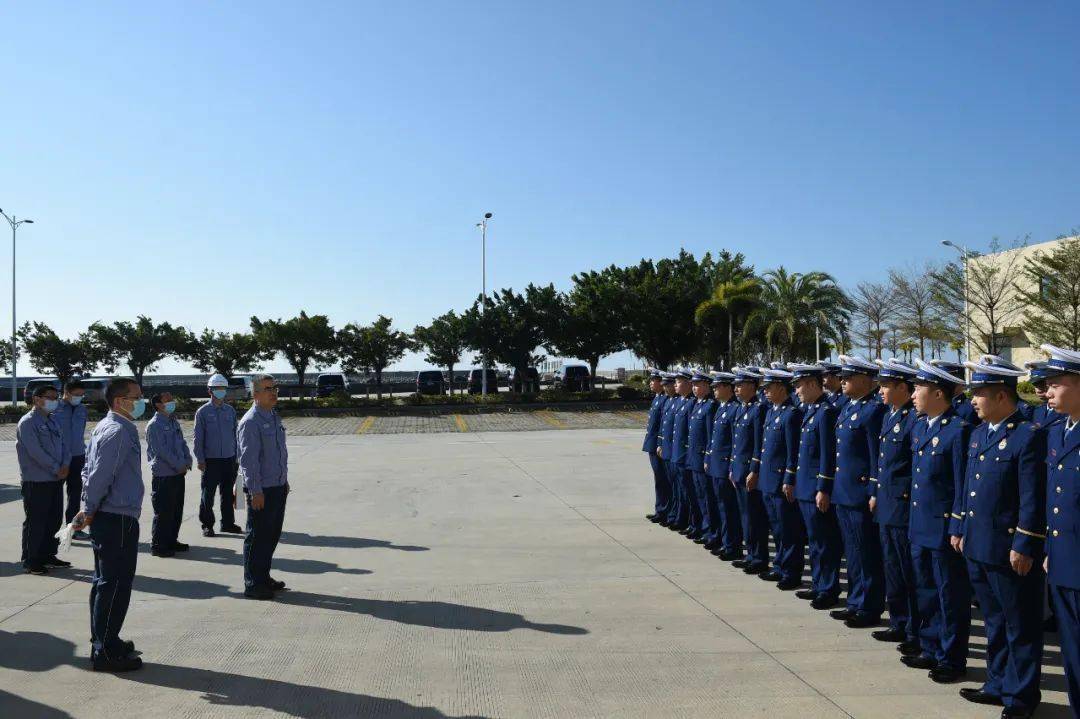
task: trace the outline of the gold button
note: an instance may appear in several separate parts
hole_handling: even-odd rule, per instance
[[[912,485],[914,489],[918,489],[918,484],[916,483]]]
[[[1061,464],[1060,463],[1057,467],[1058,470],[1062,470],[1063,469],[1063,465]]]
[[[1062,489],[1059,485],[1057,488],[1056,486],[1056,492],[1060,494],[1061,492],[1062,494]]]
[[[917,506],[917,501],[912,501],[912,506]]]
[[[920,449],[919,454],[921,457],[924,453],[924,451],[922,450],[921,451]]]
[[[921,468],[916,468],[916,472],[921,472]]]
[[[973,491],[969,493],[971,497],[975,497],[976,495],[977,494]]]
[[[973,517],[974,513],[973,510],[970,510],[968,513],[969,517]]]
[[[1057,530],[1055,530],[1052,532],[1052,536],[1057,537],[1059,536],[1059,531]]]
[[[1009,528],[1008,531],[1009,534],[1011,534],[1015,533],[1015,529],[1013,528]]]
[[[979,458],[980,461],[983,461],[985,459],[985,455],[980,455]]]
[[[977,474],[976,472],[975,479],[977,479],[977,480],[981,478],[981,476],[978,472]]]
[[[1053,513],[1056,514],[1060,513],[1059,512],[1059,508],[1058,507],[1054,507],[1053,509]]]

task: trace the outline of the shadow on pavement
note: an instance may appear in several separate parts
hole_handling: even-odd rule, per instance
[[[289,573],[306,574],[338,573],[353,575],[363,575],[372,574],[371,570],[366,569],[344,568],[335,563],[311,559],[296,559],[281,557],[274,557],[271,569]],[[187,552],[175,554],[175,560],[188,560],[209,562],[217,564],[243,566],[243,553],[224,548],[207,546],[192,546]]]
[[[314,535],[306,533],[284,531],[281,536],[280,543],[301,546],[336,548],[352,548],[356,549],[369,548],[383,548],[414,552],[419,551],[429,551],[429,547],[410,545],[397,545],[385,540],[355,537]]]
[[[21,499],[21,487],[17,485],[0,484],[0,505]]]

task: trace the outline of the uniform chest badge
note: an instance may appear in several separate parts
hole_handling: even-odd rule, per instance
[[[1007,445],[1007,441],[1006,439],[1002,439],[1000,443],[998,444],[998,448],[999,450],[1003,450],[1005,449]]]
[[[900,425],[894,425],[893,429],[893,433],[899,433],[900,431]]]
[[[851,414],[850,421],[855,422],[858,416],[858,414],[856,413],[852,415]]]
[[[932,438],[932,443],[933,447],[937,447],[940,441],[939,437],[936,436]]]

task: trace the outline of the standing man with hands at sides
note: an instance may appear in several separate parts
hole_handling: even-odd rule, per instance
[[[72,564],[57,558],[58,542],[54,535],[60,529],[63,512],[63,482],[69,474],[70,453],[65,444],[62,429],[50,415],[58,408],[57,393],[53,386],[43,385],[34,390],[31,409],[18,422],[16,433],[16,451],[20,472],[22,496],[25,516],[22,529],[22,563],[27,574],[48,575],[48,567],[68,567]]]
[[[744,367],[736,367],[735,372],[735,389],[739,405],[732,420],[732,445],[730,478],[735,488],[747,550],[747,558],[734,560],[731,564],[749,574],[760,574],[768,570],[768,544],[769,520],[762,493],[758,485],[759,454],[766,412],[766,408],[758,397],[758,388],[762,375]]]
[[[771,368],[763,370],[766,396],[770,404],[764,424],[759,455],[759,484],[763,495],[776,548],[773,571],[759,575],[760,579],[776,582],[777,589],[791,591],[801,586],[804,563],[805,531],[795,498],[796,469],[798,461],[800,428],[803,412],[791,401],[789,388],[793,375],[786,370]]]
[[[134,653],[134,643],[118,638],[128,609],[138,556],[139,520],[144,493],[141,471],[141,449],[138,431],[134,423],[145,411],[146,403],[139,386],[133,379],[122,378],[111,381],[106,391],[107,415],[92,431],[83,473],[82,510],[72,521],[76,530],[89,526],[94,558],[94,573],[90,593],[92,664],[97,671],[127,671],[140,668],[143,662]]]
[[[733,443],[733,420],[739,405],[734,396],[734,386],[735,374],[721,372],[713,375],[711,385],[716,406],[706,454],[705,471],[718,503],[718,522],[712,542],[705,545],[714,555],[725,561],[741,560],[744,555],[743,547],[744,541],[739,505],[736,495],[736,489],[731,480],[731,459]]]
[[[660,458],[668,480],[669,493],[665,512],[658,523],[674,531],[680,528],[678,524],[678,512],[680,487],[672,461],[674,422],[676,406],[679,401],[675,391],[675,379],[673,374],[664,372],[661,375],[661,385],[665,398],[661,411],[660,425],[657,440],[656,455]]]
[[[247,497],[247,533],[244,543],[244,596],[260,600],[273,599],[274,592],[286,589],[285,583],[273,579],[269,573],[273,555],[280,538],[289,488],[288,477],[288,458],[285,429],[275,409],[278,398],[278,387],[272,375],[258,374],[253,379],[253,403],[238,425],[239,464]]]
[[[687,465],[689,418],[695,401],[692,395],[691,372],[684,370],[680,370],[675,373],[675,388],[678,398],[675,402],[675,406],[672,430],[672,453],[671,458],[675,479],[679,486],[678,498],[676,508],[678,532],[685,536],[696,537],[700,528],[700,514],[693,483],[692,475]]]
[[[83,404],[85,389],[81,381],[72,379],[65,384],[62,398],[53,416],[63,432],[66,446],[71,456],[68,476],[64,480],[66,487],[66,509],[64,515],[65,523],[70,523],[79,510],[82,487],[81,474],[85,461],[85,446],[84,437],[88,414],[86,406]],[[75,539],[88,540],[90,536],[81,530],[73,535]]]
[[[180,426],[174,416],[176,404],[170,392],[153,395],[151,402],[156,412],[146,426],[147,456],[152,476],[152,504],[154,511],[151,540],[152,555],[159,557],[172,557],[178,551],[188,551],[189,545],[178,542],[178,533],[182,522],[186,473],[191,470],[192,458]]]
[[[199,515],[203,536],[214,537],[214,496],[220,492],[221,532],[242,534],[242,530],[235,522],[235,489],[237,470],[237,417],[235,409],[225,401],[228,385],[228,379],[220,374],[213,374],[208,381],[210,400],[199,407],[195,414],[194,437],[194,454],[201,474],[201,494]]]
[[[708,476],[705,471],[706,455],[710,442],[710,436],[716,406],[711,397],[709,376],[698,370],[693,373],[691,380],[694,403],[688,419],[686,465],[693,484],[693,489],[698,509],[697,537],[693,537],[693,542],[703,545],[715,540],[720,531],[719,509],[716,493]]]

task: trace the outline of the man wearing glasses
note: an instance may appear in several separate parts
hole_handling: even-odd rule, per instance
[[[286,589],[285,583],[273,579],[269,574],[272,558],[281,534],[288,491],[288,458],[285,430],[275,409],[278,397],[278,388],[272,375],[260,374],[253,378],[253,404],[239,423],[237,431],[239,466],[247,499],[247,524],[244,545],[244,570],[245,596],[252,599],[265,600],[274,598],[274,592]]]

